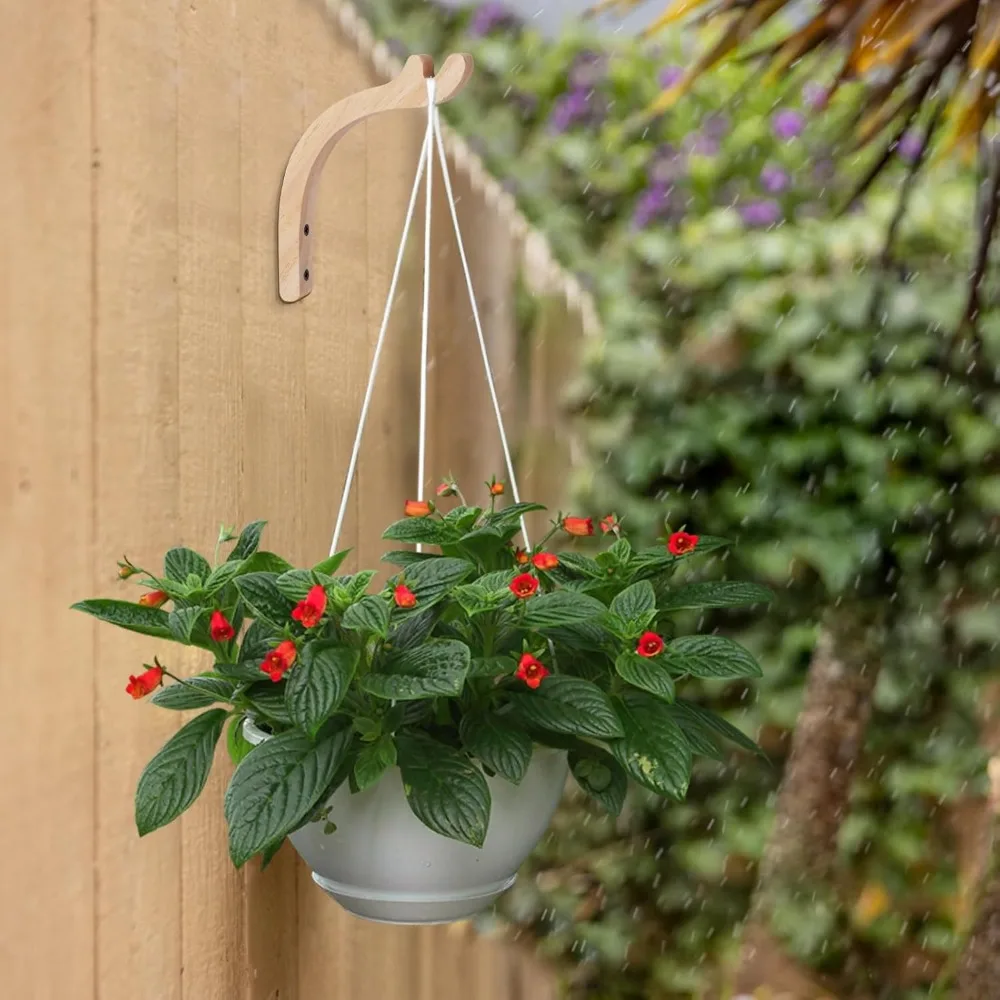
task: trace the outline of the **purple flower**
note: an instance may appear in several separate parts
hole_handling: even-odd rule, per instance
[[[782,210],[778,202],[771,199],[751,201],[741,208],[740,213],[745,224],[752,227],[767,227],[776,224],[782,217]]]
[[[685,138],[685,146],[688,151],[697,155],[708,157],[712,157],[717,155],[720,148],[720,144],[718,139],[707,134],[701,133],[695,133]]]
[[[813,110],[821,110],[825,108],[830,96],[829,91],[826,87],[813,82],[809,82],[802,88],[803,100],[807,107]]]
[[[908,131],[903,134],[898,143],[896,149],[897,155],[905,162],[909,164],[915,163],[922,154],[924,147],[923,138],[917,133],[913,131]]]
[[[678,83],[684,77],[684,71],[683,67],[676,65],[671,65],[661,70],[658,76],[658,81],[660,86],[665,89],[669,89]]]
[[[760,183],[764,190],[771,194],[778,194],[788,189],[791,179],[787,171],[775,164],[766,164],[762,169],[760,175]]]
[[[482,37],[490,33],[497,28],[515,23],[515,19],[512,13],[498,0],[486,0],[475,12],[468,26],[468,34],[474,37]]]
[[[666,215],[671,207],[671,194],[674,187],[660,182],[654,182],[642,192],[637,202],[632,222],[633,228],[638,229],[644,229],[653,221]]]
[[[721,140],[726,136],[730,129],[730,121],[725,115],[717,113],[708,116],[702,124],[702,131],[704,135],[712,139]]]
[[[590,118],[592,110],[590,92],[582,89],[574,89],[564,94],[558,98],[553,108],[549,121],[550,130],[556,133],[563,133],[569,128]]]
[[[607,58],[604,54],[589,50],[584,50],[577,55],[568,72],[568,81],[571,89],[589,90],[595,87],[603,80],[607,73]]]
[[[772,120],[772,127],[777,138],[787,141],[796,138],[801,135],[805,127],[805,119],[800,112],[790,109],[783,109],[775,114]]]

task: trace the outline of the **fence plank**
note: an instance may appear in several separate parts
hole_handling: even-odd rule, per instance
[[[233,38],[238,29],[238,8],[224,3],[201,6],[183,5],[178,8],[181,71],[178,81],[178,237],[180,326],[178,422],[180,439],[180,542],[210,554],[222,521],[232,526],[241,522],[241,451],[233,444],[240,441],[242,418],[241,315],[241,245],[240,164],[240,70],[238,46],[218,44],[220,38]],[[185,1000],[238,997],[246,966],[242,877],[228,864],[222,796],[232,769],[221,740],[213,773],[199,801],[182,819],[182,992]],[[184,659],[184,676],[212,667],[204,652],[193,649]]]
[[[0,880],[4,902],[0,924],[0,963],[4,995],[48,1000],[94,997],[94,834],[95,812],[93,690],[95,665],[92,624],[67,606],[93,590],[93,515],[91,333],[92,319],[90,5],[40,1],[9,12],[0,52],[0,436],[0,640],[8,669],[0,750],[4,763],[4,821],[0,826]],[[58,957],[45,945],[58,935]]]

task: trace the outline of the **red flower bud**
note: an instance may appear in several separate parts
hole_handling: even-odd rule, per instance
[[[127,579],[141,571],[138,568],[131,564],[127,557],[123,557],[123,561],[119,561],[117,562],[119,578],[123,580]]]
[[[542,663],[529,653],[524,653],[520,659],[515,675],[518,679],[523,680],[530,689],[537,689],[543,680],[550,672]]]
[[[268,675],[273,682],[277,682],[281,680],[284,674],[294,664],[297,654],[297,650],[294,642],[287,640],[281,643],[267,654],[261,664],[260,670]]]
[[[522,548],[518,547],[514,549],[514,556],[515,562],[521,565],[527,565],[529,561],[529,557],[527,552]]]
[[[233,626],[221,611],[215,610],[212,614],[210,621],[210,635],[213,640],[217,642],[221,642],[230,640],[235,636],[235,631]]]
[[[404,514],[408,517],[425,517],[430,515],[433,511],[433,507],[429,501],[407,500],[404,506]]]
[[[299,622],[306,628],[313,628],[318,624],[326,609],[327,597],[325,590],[322,585],[315,585],[309,591],[306,598],[298,603],[291,613],[291,617]]]
[[[696,547],[699,539],[698,535],[692,534],[682,531],[678,531],[670,535],[668,541],[667,546],[670,553],[676,556],[687,554],[693,551]]]
[[[509,587],[512,593],[520,599],[526,599],[531,597],[537,592],[539,585],[538,579],[530,573],[523,573],[514,577]]]
[[[142,595],[138,601],[139,605],[152,608],[159,608],[169,599],[168,595],[162,590],[155,590]]]
[[[437,486],[436,491],[436,495],[440,497],[451,497],[457,495],[457,485],[452,481],[446,480]]]
[[[612,533],[618,533],[620,527],[620,523],[615,514],[612,513],[604,517],[599,523],[603,534]]]
[[[636,649],[638,655],[649,658],[658,656],[664,650],[664,642],[661,636],[651,631],[647,631],[639,639]]]
[[[488,486],[490,495],[495,496],[503,495],[505,491],[505,486],[503,482],[494,481],[488,484]]]
[[[138,700],[151,693],[162,684],[164,669],[158,666],[154,666],[137,676],[130,675],[126,691],[133,699]]]
[[[396,605],[401,608],[412,608],[417,604],[417,600],[416,596],[410,588],[404,584],[398,584],[394,590],[394,600]]]
[[[562,522],[562,528],[568,534],[575,536],[588,536],[593,535],[594,531],[593,522],[591,518],[576,517],[565,517]]]
[[[552,553],[542,551],[535,554],[532,558],[532,562],[537,569],[544,571],[551,570],[559,564],[559,559]]]

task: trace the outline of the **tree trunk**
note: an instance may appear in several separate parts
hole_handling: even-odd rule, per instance
[[[795,923],[799,910],[804,921],[816,920],[817,900],[829,901],[827,912],[837,913],[834,878],[837,870],[837,837],[847,810],[853,772],[864,744],[883,641],[882,628],[856,607],[841,607],[826,615],[810,667],[803,707],[796,724],[791,750],[777,800],[775,821],[761,864],[758,882],[744,934],[742,952],[736,978],[737,992],[750,993],[763,985],[803,1000],[832,994],[834,984],[811,972],[804,961],[795,957],[781,928]]]

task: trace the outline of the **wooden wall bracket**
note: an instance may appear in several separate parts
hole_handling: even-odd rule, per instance
[[[473,58],[467,54],[450,54],[435,77],[432,57],[416,54],[409,58],[398,76],[387,84],[362,91],[343,99],[319,115],[305,131],[292,151],[283,176],[278,209],[278,271],[280,299],[291,304],[308,295],[316,280],[310,264],[310,247],[315,234],[313,210],[319,178],[326,161],[336,143],[357,123],[379,112],[427,107],[427,78],[436,77],[436,104],[448,102],[463,89],[473,71]]]

